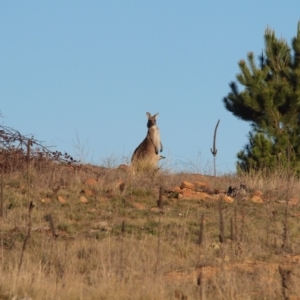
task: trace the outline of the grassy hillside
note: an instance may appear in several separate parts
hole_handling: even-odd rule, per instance
[[[300,182],[279,172],[268,177],[263,174],[242,177],[232,176],[212,177],[193,174],[174,174],[164,170],[154,173],[147,171],[136,174],[125,168],[108,168],[85,165],[79,168],[51,162],[30,163],[24,167],[7,169],[3,172],[1,180],[1,199],[3,203],[3,215],[0,219],[0,299],[75,299],[144,299],[296,299],[300,293],[300,232],[298,196],[300,191]],[[227,203],[223,197],[229,186],[239,186],[240,181],[247,185],[247,195],[242,198],[237,195],[233,203]],[[183,181],[202,182],[206,190],[189,192],[184,188],[182,194],[179,187]],[[258,204],[251,198],[253,194],[262,201]],[[160,187],[163,195],[158,203]]]

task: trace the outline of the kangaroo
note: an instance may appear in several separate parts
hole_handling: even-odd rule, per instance
[[[145,138],[141,143],[135,150],[132,156],[131,162],[133,163],[137,161],[146,160],[150,162],[154,165],[157,165],[158,161],[163,157],[159,156],[158,153],[163,151],[163,146],[160,139],[160,134],[159,129],[156,124],[156,119],[158,115],[158,113],[152,116],[148,111],[146,114],[148,118],[147,126],[148,128],[147,136]]]

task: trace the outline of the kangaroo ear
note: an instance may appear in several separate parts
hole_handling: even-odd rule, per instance
[[[148,118],[148,120],[151,116],[152,115],[148,112],[146,112],[146,114]]]
[[[159,113],[156,113],[153,117],[156,119],[158,117]]]

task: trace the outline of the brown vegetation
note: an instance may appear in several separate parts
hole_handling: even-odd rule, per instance
[[[66,164],[47,161],[37,163],[31,159],[24,169],[14,168],[4,171],[1,182],[2,190],[3,216],[0,220],[0,299],[165,299],[299,299],[300,289],[298,284],[300,276],[300,233],[298,196],[300,192],[300,181],[295,178],[289,178],[283,173],[273,174],[272,178],[263,174],[249,175],[243,177],[231,176],[211,177],[198,174],[173,174],[163,169],[151,175],[143,172],[133,174],[130,170],[119,168],[115,169],[86,165],[73,168]],[[228,186],[239,186],[241,181],[247,186],[247,196],[240,197],[238,192],[234,198],[227,195]],[[258,197],[261,201],[252,201],[252,197]]]

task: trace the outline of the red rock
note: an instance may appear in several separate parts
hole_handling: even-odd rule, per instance
[[[94,194],[94,192],[90,189],[84,189],[84,194],[87,196],[93,196]]]
[[[262,197],[263,196],[263,192],[259,190],[254,190],[256,191],[253,191],[251,196],[255,196]]]
[[[250,196],[250,201],[254,203],[258,203],[262,204],[263,203],[263,199],[261,197],[254,195],[251,197]]]
[[[181,189],[187,188],[185,189],[195,190],[196,188],[196,186],[192,183],[187,181],[183,181],[180,186]]]
[[[157,207],[153,207],[149,210],[152,212],[156,212],[157,213],[161,212],[161,209]]]
[[[182,193],[182,189],[178,186],[176,186],[170,190],[173,192],[176,193]]]
[[[221,194],[219,199],[220,199],[225,202],[228,203],[233,203],[234,201],[235,200],[231,197],[224,194]]]
[[[81,201],[79,202],[86,203],[88,202],[88,200],[85,196],[81,195],[83,196],[80,196],[79,200]]]
[[[51,201],[51,199],[47,197],[40,200],[42,201],[40,202],[45,203],[50,203]]]
[[[297,197],[293,197],[289,199],[289,205],[293,206],[298,204],[299,201]]]
[[[182,188],[181,193],[184,197],[188,197],[192,195],[193,195],[193,191],[187,188]]]
[[[183,199],[198,200],[214,200],[216,199],[212,196],[204,192],[201,192],[193,191],[187,188],[184,188],[182,191],[182,197]]]
[[[85,185],[93,187],[97,185],[98,184],[97,180],[90,178],[91,179],[86,180]]]
[[[145,209],[145,205],[140,203],[135,202],[134,204],[133,202],[133,206],[137,209],[140,210],[144,210]]]
[[[66,202],[65,198],[61,196],[57,196],[57,199],[60,203],[64,204],[62,203],[66,203]]]

